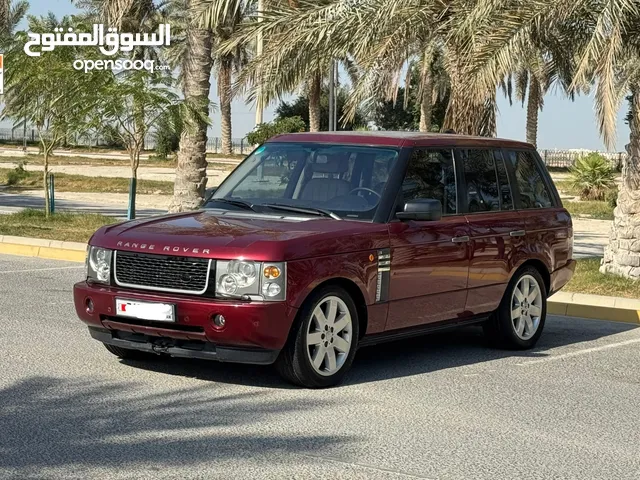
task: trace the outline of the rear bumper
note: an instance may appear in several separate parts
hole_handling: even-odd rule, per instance
[[[572,259],[564,266],[552,272],[551,277],[551,288],[549,294],[549,296],[555,293],[565,286],[569,281],[572,277],[575,271],[576,265],[576,261]]]
[[[193,351],[183,352],[177,350],[188,343],[203,344],[208,346],[198,354],[197,358],[211,358],[229,361],[235,354],[219,353],[226,348],[277,352],[283,348],[298,310],[282,302],[252,302],[228,301],[192,296],[133,291],[114,287],[89,285],[85,281],[74,285],[74,303],[78,317],[90,327],[95,327],[95,332],[104,342],[104,332],[111,333],[111,340],[104,343],[132,341],[127,335],[135,334],[138,342],[143,338],[151,340],[149,348],[156,352],[160,347],[152,347],[158,338],[171,339],[170,346],[175,350],[164,352],[177,356],[181,353],[193,357]],[[171,303],[175,305],[177,320],[171,323],[143,321],[116,316],[115,298],[153,302]],[[224,315],[226,321],[224,327],[217,327],[213,322],[213,316]],[[86,304],[90,300],[94,309],[90,312]],[[135,348],[118,343],[122,348]],[[144,349],[136,344],[135,349]]]
[[[225,362],[257,364],[265,365],[274,363],[279,354],[280,350],[269,350],[254,348],[222,347],[209,342],[182,340],[165,337],[161,337],[93,327],[89,327],[91,337],[103,343],[127,349],[142,351],[147,353],[164,354],[175,357],[192,358]]]

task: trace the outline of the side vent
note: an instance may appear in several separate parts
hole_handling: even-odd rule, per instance
[[[390,276],[391,256],[390,249],[378,250],[378,270],[376,290],[376,302],[386,302],[388,299],[389,284]]]

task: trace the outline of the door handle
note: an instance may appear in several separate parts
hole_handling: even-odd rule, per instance
[[[518,230],[514,231],[511,231],[510,234],[511,237],[518,237],[525,236],[526,233],[525,230]]]
[[[452,240],[453,243],[465,243],[470,241],[470,237],[468,236],[460,236],[456,237],[453,237]]]

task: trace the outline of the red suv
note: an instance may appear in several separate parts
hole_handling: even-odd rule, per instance
[[[150,353],[234,362],[275,365],[286,379],[306,387],[325,387],[338,383],[350,367],[357,348],[452,326],[481,324],[492,343],[505,349],[533,348],[542,333],[545,321],[547,297],[564,286],[574,273],[572,221],[534,147],[514,141],[443,134],[380,132],[287,134],[278,136],[253,151],[210,196],[202,210],[127,222],[101,228],[90,241],[86,280],[74,286],[77,315],[88,325],[92,336],[121,358]]]

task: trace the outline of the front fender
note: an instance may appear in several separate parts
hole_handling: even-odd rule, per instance
[[[365,300],[366,305],[374,304],[377,274],[377,257],[376,252],[370,251],[359,252],[305,259],[293,261],[287,264],[287,301],[293,308],[300,308],[307,297],[317,286],[327,281],[338,279],[351,281],[359,288]],[[370,260],[370,255],[373,255],[373,260]]]

